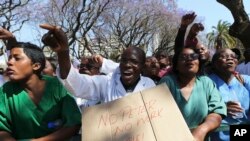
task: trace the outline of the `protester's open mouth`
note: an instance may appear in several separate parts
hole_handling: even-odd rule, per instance
[[[234,62],[230,62],[226,63],[227,67],[234,67],[235,66]]]
[[[133,73],[129,71],[124,71],[123,74],[124,77],[127,78],[133,77]]]
[[[235,61],[231,60],[229,60],[225,62],[227,63],[225,64],[234,65],[235,63]]]

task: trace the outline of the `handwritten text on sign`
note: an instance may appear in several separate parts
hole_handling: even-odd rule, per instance
[[[133,128],[143,125],[147,123],[151,120],[151,121],[161,117],[161,114],[163,110],[163,107],[157,107],[156,103],[158,102],[155,100],[151,100],[147,102],[145,102],[145,105],[142,105],[134,107],[129,105],[127,106],[122,107],[120,111],[119,109],[118,112],[114,113],[110,113],[102,114],[99,119],[98,128],[102,129],[102,127],[107,127],[105,126],[110,125],[114,127],[115,131],[113,133],[114,138],[122,133],[123,133],[132,129]],[[143,132],[140,136],[141,137],[143,136]],[[147,109],[145,107],[146,105]]]

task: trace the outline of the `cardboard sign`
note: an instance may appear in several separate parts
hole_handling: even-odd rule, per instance
[[[82,122],[82,140],[85,141],[194,141],[193,137],[186,124],[179,109],[172,96],[168,88],[164,83],[155,87],[136,93],[130,94],[127,96],[117,100],[107,103],[85,108],[83,113]]]

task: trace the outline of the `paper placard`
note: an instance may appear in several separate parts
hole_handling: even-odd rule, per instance
[[[133,93],[120,99],[107,103],[85,108],[83,109],[82,126],[82,140],[85,141],[194,141],[193,137],[184,120],[181,113],[178,108],[166,84],[162,84],[157,86],[137,93]]]

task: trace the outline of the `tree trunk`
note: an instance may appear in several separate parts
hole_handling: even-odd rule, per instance
[[[229,33],[230,35],[239,39],[242,43],[245,48],[250,48],[250,23],[249,18],[244,8],[243,1],[244,0],[218,0],[216,1],[220,3],[229,9],[232,14],[232,15],[234,19],[234,23],[230,26]]]

